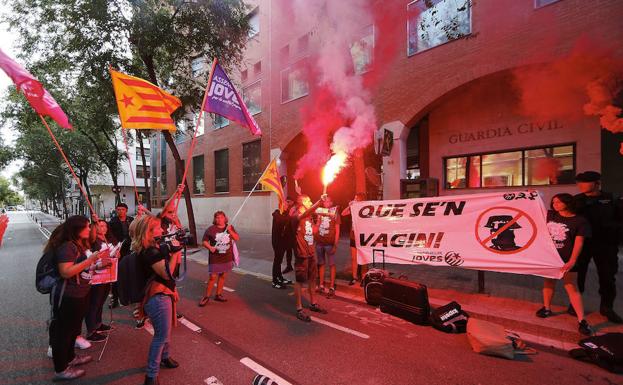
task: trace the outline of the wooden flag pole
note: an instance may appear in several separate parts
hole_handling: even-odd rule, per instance
[[[65,154],[52,131],[44,118],[41,114],[38,114],[46,128],[56,146],[58,150],[62,156],[70,171],[75,181],[79,187],[87,203],[92,215],[97,215],[97,214],[92,205],[86,192],[79,179],[75,173]]]

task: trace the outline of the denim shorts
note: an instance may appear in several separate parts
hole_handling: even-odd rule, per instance
[[[335,266],[335,253],[332,253],[332,248],[333,250],[334,245],[324,244],[316,244],[316,248],[317,264],[320,265],[324,265],[328,259],[329,266]]]

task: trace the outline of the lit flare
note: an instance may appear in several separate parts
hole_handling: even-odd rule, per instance
[[[324,194],[326,194],[326,190],[328,185],[329,184],[334,181],[334,180],[337,175],[345,165],[347,157],[347,153],[340,151],[333,155],[326,164],[323,169],[322,176],[322,182],[324,186]]]

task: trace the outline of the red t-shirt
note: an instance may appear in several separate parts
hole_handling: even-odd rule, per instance
[[[311,216],[300,219],[296,216],[297,217],[293,217],[293,227],[296,228],[296,246],[297,256],[302,258],[311,257],[315,255],[314,239],[314,235],[313,224]]]
[[[314,236],[316,242],[325,245],[334,245],[336,237],[336,226],[340,224],[339,208],[335,206],[330,208],[319,208],[316,212],[316,225],[318,229]]]

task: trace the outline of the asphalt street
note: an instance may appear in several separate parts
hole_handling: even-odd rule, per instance
[[[250,384],[257,373],[266,374],[284,384],[622,384],[623,376],[616,376],[592,365],[574,361],[562,351],[539,349],[539,354],[512,361],[473,353],[465,335],[444,334],[429,327],[415,325],[384,314],[376,309],[345,298],[319,299],[320,304],[329,310],[328,314],[315,316],[314,321],[308,324],[295,319],[293,290],[276,290],[264,279],[253,274],[232,273],[226,280],[226,303],[211,302],[204,308],[197,307],[207,276],[207,267],[189,261],[187,278],[178,285],[182,298],[177,310],[185,316],[172,334],[172,356],[181,363],[178,369],[161,371],[160,384],[241,384]],[[48,384],[53,375],[52,361],[46,356],[47,345],[46,320],[49,316],[48,297],[35,292],[34,271],[46,239],[44,233],[22,212],[12,212],[0,255],[2,266],[0,270],[1,293],[0,300],[0,385]],[[77,384],[141,384],[150,340],[149,326],[139,330],[134,329],[130,308],[118,308],[111,314],[106,307],[105,323],[112,317],[114,328],[100,362],[97,362],[105,343],[98,343],[86,351],[96,359],[86,366],[87,376],[72,383]]]

